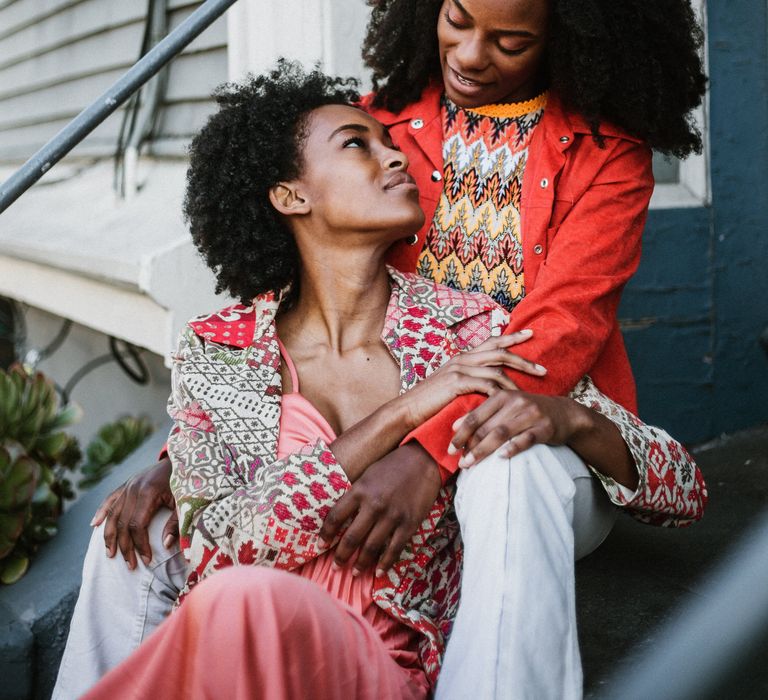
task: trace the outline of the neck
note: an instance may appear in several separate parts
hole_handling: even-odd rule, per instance
[[[301,251],[302,266],[299,297],[295,306],[280,316],[278,326],[281,339],[289,345],[294,341],[308,342],[339,354],[379,341],[391,292],[384,260],[388,244],[376,250],[349,248],[343,251]]]

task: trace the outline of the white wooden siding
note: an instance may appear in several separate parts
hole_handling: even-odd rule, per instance
[[[137,59],[141,47],[147,3],[143,0],[0,0],[0,164],[23,161],[124,73]],[[209,96],[213,88],[227,79],[226,22],[221,18],[200,36],[171,64],[167,96],[160,116],[156,141],[149,150],[157,155],[182,156],[191,136],[214,108]],[[123,110],[117,111],[69,155],[69,159],[110,156],[114,152]],[[171,28],[178,26],[201,2],[186,0],[170,0],[169,21]]]

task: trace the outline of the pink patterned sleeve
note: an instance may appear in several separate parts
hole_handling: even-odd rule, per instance
[[[179,516],[181,545],[188,562],[188,588],[217,569],[232,565],[263,565],[288,569],[296,568],[327,549],[318,535],[327,512],[351,485],[329,447],[321,439],[282,459],[266,462],[257,456],[235,455],[233,449],[220,440],[213,424],[203,410],[187,395],[178,371],[174,370],[169,411],[175,422],[168,441],[168,450],[173,466],[171,487],[176,499]]]
[[[600,392],[586,376],[570,394],[571,398],[595,410],[608,418],[617,426],[631,453],[638,471],[639,483],[634,493],[596,470],[592,470],[601,482],[612,502],[624,508],[637,520],[649,524],[673,527],[687,526],[701,518],[708,498],[707,488],[701,473],[691,456],[682,445],[663,430],[646,424]]]

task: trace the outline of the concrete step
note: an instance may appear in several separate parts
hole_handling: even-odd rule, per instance
[[[587,698],[597,694],[618,662],[635,650],[658,642],[657,629],[685,599],[701,594],[702,580],[768,504],[768,427],[726,437],[702,447],[695,452],[709,486],[710,502],[702,522],[681,530],[648,527],[622,516],[608,539],[596,552],[577,564],[577,602]],[[80,584],[82,562],[90,534],[89,519],[105,495],[135,472],[153,462],[168,432],[161,429],[103,482],[90,491],[61,518],[59,534],[41,550],[21,583],[0,589],[0,700],[47,700],[52,689],[68,629],[68,623]],[[764,662],[766,646],[757,661],[749,657],[730,681],[728,696],[747,700],[768,698],[768,666]]]

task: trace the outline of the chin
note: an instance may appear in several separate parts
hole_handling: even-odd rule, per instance
[[[401,217],[397,225],[398,232],[407,232],[406,235],[410,235],[419,231],[425,222],[425,216],[421,208],[417,203],[410,210]]]
[[[413,217],[410,224],[406,229],[413,233],[417,233],[421,229],[424,224],[426,218],[423,212],[419,206],[418,211],[418,215]]]

